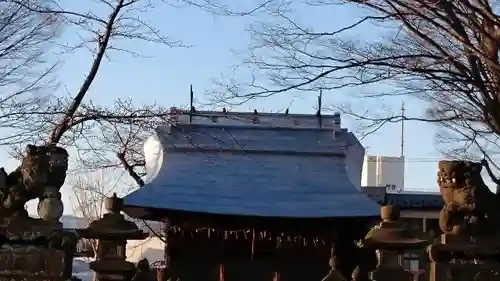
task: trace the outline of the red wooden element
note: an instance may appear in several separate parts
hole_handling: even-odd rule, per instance
[[[225,281],[226,277],[225,279],[225,265],[221,263],[219,267],[219,281]]]

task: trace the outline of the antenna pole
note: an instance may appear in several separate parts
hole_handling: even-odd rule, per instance
[[[322,118],[321,114],[322,104],[322,90],[321,88],[319,93],[318,100],[318,117],[319,127],[322,128]]]
[[[404,102],[402,102],[401,109],[401,145],[400,156],[403,157],[404,157],[404,130],[405,112],[405,107]]]
[[[189,124],[192,124],[192,120],[193,106],[193,102],[194,96],[192,83],[190,86],[190,101],[189,118]]]

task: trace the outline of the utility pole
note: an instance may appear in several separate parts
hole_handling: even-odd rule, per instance
[[[193,87],[191,83],[190,88],[190,100],[189,117],[189,124],[192,124],[192,116],[194,112],[194,108],[193,103],[194,96]]]
[[[321,129],[322,125],[322,115],[321,111],[322,105],[322,89],[320,89],[318,98],[317,103],[318,101],[318,109],[316,113],[317,118],[318,117],[319,126]]]
[[[403,157],[404,157],[404,130],[405,112],[405,106],[404,102],[402,102],[401,109],[401,139],[400,156]]]

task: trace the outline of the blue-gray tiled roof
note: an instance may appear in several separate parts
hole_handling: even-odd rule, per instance
[[[181,141],[182,137],[175,133],[169,134],[159,131],[159,138],[165,151],[163,163],[156,177],[143,187],[125,197],[125,205],[217,214],[277,217],[293,217],[306,218],[378,216],[380,208],[378,204],[359,191],[346,174],[344,156],[307,154],[237,153],[214,151],[204,151],[199,147],[188,152],[177,151],[174,147],[183,146],[187,143],[206,144],[211,147],[216,144],[223,147],[230,143],[248,149],[278,150],[283,149],[306,152],[330,151],[337,152],[339,142],[333,141],[331,132],[323,131],[309,131],[309,137],[299,132],[295,136],[293,130],[235,130],[229,134],[218,128],[197,135],[191,131],[189,140]],[[222,139],[227,143],[213,142]],[[314,141],[315,134],[320,137]]]
[[[397,206],[400,209],[425,209],[438,210],[443,207],[444,203],[440,194],[387,194],[387,203]]]
[[[343,159],[339,158],[320,156],[312,157],[302,156],[257,154],[255,155],[191,152],[187,153],[170,153],[159,175],[151,182],[142,188],[125,197],[125,204],[137,206],[223,214],[235,214],[261,216],[307,217],[336,217],[373,216],[379,214],[379,205],[357,190],[349,181],[345,173]]]
[[[166,150],[176,147],[183,148],[187,147],[200,149],[207,148],[223,149],[228,148],[246,150],[289,151],[308,153],[343,153],[346,146],[357,143],[357,139],[350,132],[338,132],[335,139],[331,130],[323,129],[302,129],[280,128],[250,128],[242,126],[227,127],[200,125],[188,125],[180,124],[173,128],[170,133],[166,131],[168,127],[162,127],[158,130],[162,143]]]

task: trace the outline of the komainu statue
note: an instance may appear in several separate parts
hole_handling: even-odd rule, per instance
[[[8,223],[15,218],[15,221],[26,219],[30,219],[25,208],[25,204],[29,201],[36,198],[39,198],[38,212],[42,220],[53,221],[57,221],[62,214],[63,208],[60,198],[60,189],[64,183],[68,166],[68,154],[65,149],[51,145],[41,146],[28,145],[25,150],[21,164],[18,168],[9,174],[2,168],[0,168],[0,219],[3,219],[3,223]]]
[[[489,236],[500,234],[500,199],[497,195],[490,191],[483,181],[481,175],[482,165],[478,163],[466,161],[439,161],[438,182],[444,205],[440,213],[440,228],[446,234],[463,234],[469,236]]]
[[[72,272],[72,261],[78,239],[75,233],[64,231],[59,220],[63,210],[63,205],[60,199],[60,189],[64,183],[68,166],[68,154],[66,150],[53,146],[38,146],[28,145],[23,155],[21,165],[9,174],[1,167],[0,170],[0,280],[48,280],[61,281],[70,279]],[[38,212],[40,219],[30,218],[24,206],[28,201],[39,198]]]

